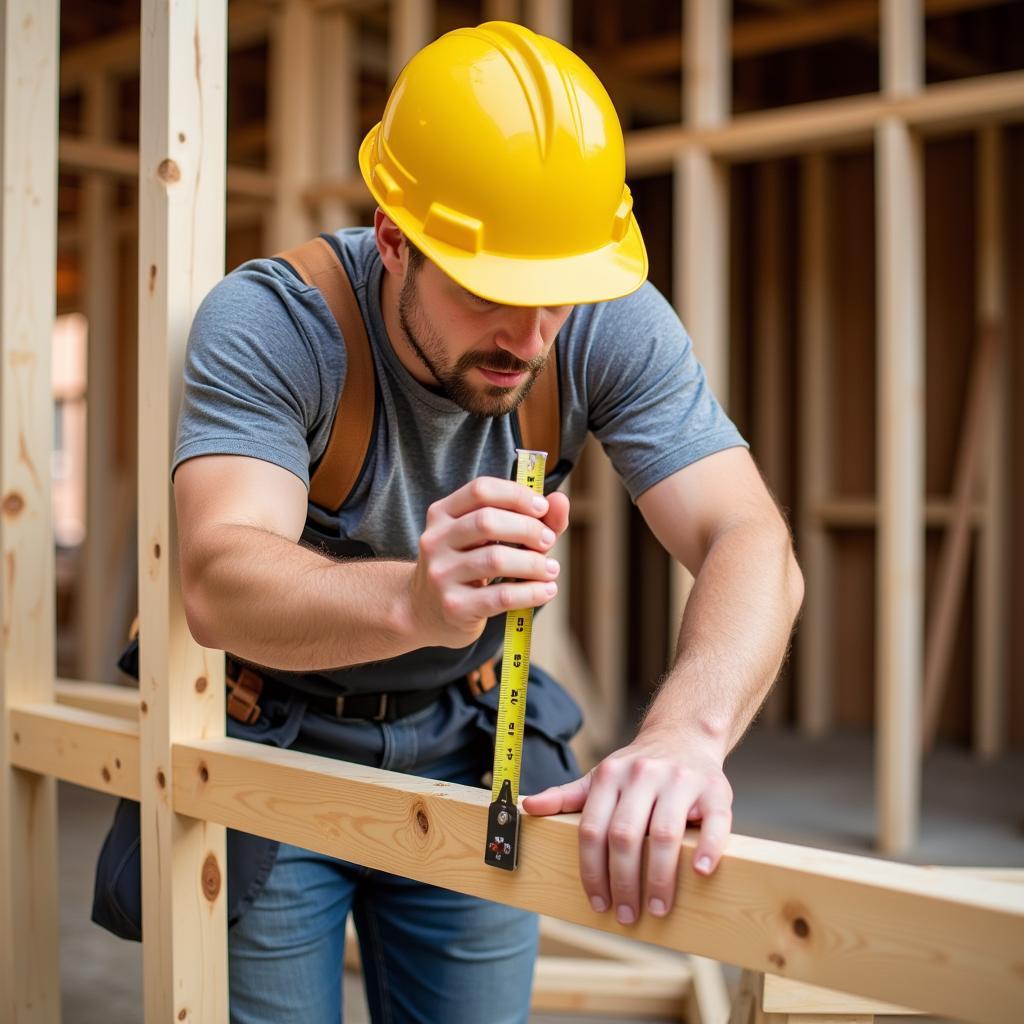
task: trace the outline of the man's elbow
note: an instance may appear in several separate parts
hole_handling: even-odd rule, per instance
[[[787,591],[789,596],[791,614],[794,620],[799,613],[803,603],[805,594],[805,582],[803,574],[795,554],[792,538],[787,528],[784,539],[785,574]]]
[[[184,615],[189,631],[196,643],[205,648],[220,649],[221,645],[216,634],[215,617],[210,613],[209,603],[205,598],[199,584],[195,582],[187,582],[183,571],[182,586],[182,599]]]

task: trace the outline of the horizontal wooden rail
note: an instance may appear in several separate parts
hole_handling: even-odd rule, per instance
[[[521,867],[513,876],[484,866],[481,851],[489,795],[484,791],[231,739],[175,744],[172,765],[174,805],[178,812],[391,872],[666,947],[927,1011],[988,1024],[1010,1022],[1024,1001],[1024,887],[937,869],[920,868],[734,835],[716,875],[706,880],[691,870],[695,833],[686,836],[677,909],[665,920],[646,916],[629,929],[591,910],[578,880],[578,815],[523,819]],[[138,726],[121,718],[59,705],[24,705],[10,710],[11,761],[19,767],[122,796],[138,797]]]
[[[12,707],[9,714],[11,763],[17,767],[118,796],[139,799],[139,728],[137,723],[117,717],[57,704],[35,704]]]
[[[242,741],[226,739],[174,746],[174,802],[179,812],[302,846],[365,865],[675,949],[968,1020],[1008,1023],[1024,1001],[1024,890],[1007,884],[733,835],[720,868],[710,880],[697,877],[690,868],[696,837],[685,838],[678,910],[662,921],[646,915],[628,930],[591,910],[579,883],[577,861],[578,815],[523,819],[521,867],[513,876],[484,867],[481,852],[489,796],[485,791],[402,775],[274,748],[256,748]]]
[[[105,715],[111,715],[131,721],[137,721],[139,713],[139,692],[137,687],[87,681],[65,679],[57,678],[55,692],[57,702],[61,705],[83,709]]]
[[[892,99],[876,94],[836,99],[738,115],[719,127],[699,130],[670,126],[631,131],[626,134],[627,175],[642,176],[670,171],[681,150],[696,145],[723,159],[733,161],[751,160],[839,146],[870,144],[874,127],[885,117],[895,116],[924,131],[947,131],[990,119],[1015,120],[1024,119],[1024,71],[1015,71],[930,86],[917,95]]]

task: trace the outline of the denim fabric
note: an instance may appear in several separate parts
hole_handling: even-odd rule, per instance
[[[240,921],[229,932],[231,1024],[337,1024],[341,1016],[341,988],[346,918],[352,913],[360,943],[369,1006],[374,1023],[426,1022],[509,1024],[527,1020],[532,972],[537,946],[537,920],[533,914],[392,875],[282,844],[270,876]],[[439,703],[397,722],[360,727],[379,767],[475,786],[490,763],[490,747],[474,722],[466,721],[459,745],[452,745],[451,710]]]

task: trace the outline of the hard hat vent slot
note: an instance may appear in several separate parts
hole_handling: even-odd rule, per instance
[[[438,202],[432,202],[424,222],[423,229],[425,234],[470,253],[480,252],[483,244],[483,223],[477,219],[454,210]]]

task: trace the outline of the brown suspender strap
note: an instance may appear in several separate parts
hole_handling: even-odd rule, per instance
[[[364,464],[374,430],[377,395],[375,368],[365,325],[350,280],[333,247],[322,236],[277,255],[289,263],[306,283],[319,289],[338,325],[346,347],[346,374],[342,392],[326,448],[310,482],[309,497],[315,504],[332,511],[338,511],[348,498]]]
[[[529,394],[517,411],[520,436],[524,448],[547,452],[546,472],[551,475],[560,458],[560,411],[559,370],[556,340],[547,364],[534,383]]]

